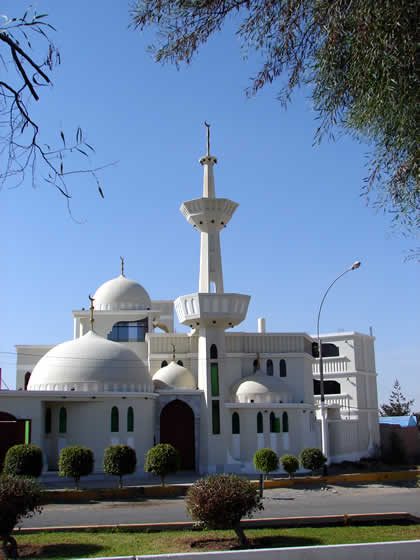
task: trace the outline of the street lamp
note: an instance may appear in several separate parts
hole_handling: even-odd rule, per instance
[[[337,281],[348,272],[359,268],[361,264],[358,260],[354,264],[339,275],[335,279],[328,287],[322,299],[319,309],[317,321],[317,334],[319,358],[320,389],[321,424],[322,448],[322,452],[327,459],[327,464],[329,464],[329,457],[328,440],[327,425],[325,411],[325,404],[324,381],[323,367],[322,344],[321,344],[319,327],[321,311],[328,292]]]

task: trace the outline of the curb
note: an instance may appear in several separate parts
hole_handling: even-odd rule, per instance
[[[392,512],[386,513],[352,514],[303,517],[262,518],[242,520],[240,525],[244,528],[261,528],[278,527],[291,528],[309,526],[317,527],[359,524],[369,524],[398,522],[402,522],[420,524],[420,518],[417,517],[407,512]],[[124,524],[80,526],[65,527],[65,526],[14,529],[14,534],[20,535],[47,532],[77,532],[75,531],[87,532],[107,530],[119,530],[125,532],[155,532],[169,530],[200,530],[196,523],[192,522],[168,522],[162,523]]]

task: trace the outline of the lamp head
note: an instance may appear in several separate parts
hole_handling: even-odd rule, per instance
[[[350,269],[353,270],[357,269],[361,266],[361,262],[359,261],[355,261],[357,262],[354,262]]]

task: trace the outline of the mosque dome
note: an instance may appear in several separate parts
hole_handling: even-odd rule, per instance
[[[149,375],[137,354],[122,344],[110,341],[98,335],[94,331],[90,331],[82,337],[55,346],[40,359],[33,370],[28,386],[28,390],[79,391],[95,392],[110,391],[120,391],[153,392],[153,386]]]
[[[291,402],[291,394],[288,385],[280,378],[268,375],[260,370],[251,375],[243,378],[233,386],[233,397],[234,401],[242,403],[268,403]]]
[[[94,305],[96,310],[114,311],[127,310],[146,310],[151,308],[151,301],[149,296],[145,289],[138,283],[125,277],[122,273],[121,275],[102,284],[97,290],[94,295]]]
[[[196,389],[196,382],[192,373],[186,368],[178,364],[174,360],[166,366],[158,370],[153,376],[153,382],[156,390],[187,389],[187,390]]]

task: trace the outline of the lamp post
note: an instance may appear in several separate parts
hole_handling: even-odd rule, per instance
[[[317,334],[319,357],[320,388],[321,425],[322,447],[322,452],[327,459],[327,464],[329,464],[329,452],[327,426],[325,410],[325,402],[324,381],[323,364],[322,347],[319,328],[321,311],[328,292],[339,279],[347,273],[360,267],[361,263],[357,261],[351,266],[334,279],[325,292],[320,305],[317,320]]]

